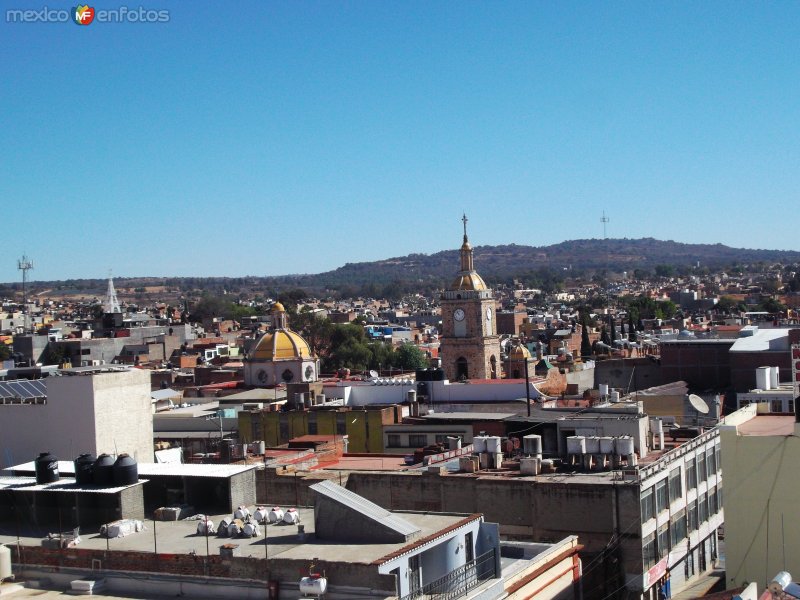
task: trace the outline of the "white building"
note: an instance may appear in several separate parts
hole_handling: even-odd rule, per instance
[[[7,466],[32,460],[41,452],[48,451],[60,458],[70,460],[84,452],[117,454],[125,452],[144,462],[153,461],[153,419],[151,409],[150,372],[128,367],[104,366],[67,369],[45,379],[31,381],[23,380],[0,382],[0,465]]]

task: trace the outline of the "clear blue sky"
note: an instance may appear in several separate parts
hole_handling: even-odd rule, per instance
[[[0,281],[17,281],[16,259],[24,252],[36,262],[33,280],[118,276],[263,275],[325,271],[346,263],[455,248],[460,244],[462,210],[467,212],[474,245],[508,243],[540,245],[602,236],[601,212],[609,214],[608,237],[645,237],[748,247],[798,250],[800,198],[800,3],[794,2],[299,2],[141,2],[144,8],[170,10],[168,24],[22,24],[5,22],[7,8],[70,7],[54,2],[4,1],[0,38],[2,56],[0,200],[3,239]],[[98,11],[122,4],[92,4]]]

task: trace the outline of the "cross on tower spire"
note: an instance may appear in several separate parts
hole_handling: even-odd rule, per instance
[[[464,242],[466,242],[468,238],[467,237],[467,225],[468,219],[465,214],[464,212],[462,218],[464,230]]]

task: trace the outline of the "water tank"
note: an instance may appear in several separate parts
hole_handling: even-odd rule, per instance
[[[315,404],[317,405],[321,405],[325,404],[326,400],[326,398],[325,394],[317,394],[315,397]]]
[[[501,438],[497,436],[490,436],[486,438],[486,451],[491,454],[497,454],[502,452],[501,443]]]
[[[620,401],[620,396],[619,392],[615,390],[615,391],[610,392],[609,399],[610,403],[616,403]]]
[[[259,523],[265,523],[267,519],[269,512],[265,507],[257,507],[253,514],[253,518]]]
[[[406,393],[407,402],[412,403],[416,401],[416,390],[408,390]]]
[[[308,595],[321,596],[326,592],[327,586],[327,580],[325,577],[313,576],[308,576],[301,579],[299,585],[299,590],[302,595]]]
[[[5,580],[11,578],[13,574],[12,570],[11,553],[10,549],[4,545],[0,545],[0,582]]]
[[[296,524],[300,522],[300,518],[299,514],[295,508],[291,508],[286,511],[283,517],[283,522],[287,524]]]
[[[229,527],[232,520],[223,518],[220,522],[219,527],[216,533],[221,536],[226,537],[229,535]]]
[[[126,453],[119,455],[113,466],[113,483],[117,486],[123,486],[132,485],[138,482],[138,465],[134,458]]]
[[[520,459],[520,471],[521,475],[532,475],[534,476],[539,474],[541,468],[540,463],[540,459],[536,457],[528,457]]]
[[[278,523],[282,521],[284,516],[284,512],[281,508],[276,506],[271,509],[268,514],[268,521],[271,523]]]
[[[663,435],[663,422],[661,418],[653,418],[650,422],[651,431],[654,435],[661,436]]]
[[[609,388],[608,384],[600,384],[599,387],[599,393],[601,397],[607,397],[609,392]]]
[[[265,442],[263,440],[255,442],[256,446],[256,450],[255,454],[264,456],[266,448]]]
[[[586,454],[586,438],[582,436],[569,436],[566,438],[567,444],[567,451],[569,455],[578,454]]]
[[[447,436],[448,444],[448,450],[460,450],[462,442],[460,437]]]
[[[634,453],[634,439],[630,436],[620,436],[615,439],[615,451],[617,456],[626,456],[630,455]]]
[[[525,455],[542,455],[542,440],[541,435],[534,434],[530,434],[523,437],[523,450]]]
[[[114,463],[114,459],[111,455],[103,453],[99,455],[94,464],[93,469],[93,481],[95,485],[106,486],[112,486],[114,483],[114,476],[113,471]]]
[[[94,463],[96,459],[91,453],[82,453],[74,461],[74,467],[76,484],[82,486],[87,485],[91,485],[94,483],[93,476]]]
[[[773,389],[778,389],[780,384],[779,377],[779,367],[773,365],[770,369],[770,384]]]
[[[244,525],[242,532],[244,536],[249,537],[256,537],[260,535],[260,531],[257,523],[249,522]]]
[[[600,438],[596,436],[590,436],[586,438],[586,454],[600,454]]]
[[[486,436],[475,436],[473,439],[473,451],[476,453],[482,453],[486,452]]]
[[[613,454],[614,450],[614,438],[609,436],[603,436],[599,438],[600,453],[606,455]]]
[[[58,462],[57,458],[52,455],[48,452],[43,452],[35,459],[35,471],[37,484],[42,484],[51,483],[59,480],[60,476],[59,475]]]
[[[237,537],[241,533],[243,522],[235,520],[228,525],[228,537]]]
[[[770,382],[770,367],[763,366],[765,367],[758,367],[756,370],[756,386],[758,389],[766,391],[771,389]]]
[[[197,534],[200,535],[212,534],[215,533],[214,523],[210,520],[199,520],[197,526]]]
[[[234,513],[234,518],[243,520],[250,516],[250,510],[245,506],[239,506]]]

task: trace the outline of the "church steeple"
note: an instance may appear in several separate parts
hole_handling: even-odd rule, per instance
[[[460,250],[461,264],[461,272],[468,272],[474,270],[473,261],[473,254],[471,245],[469,243],[467,233],[467,225],[468,219],[464,213],[462,218],[464,230],[463,243]]]

